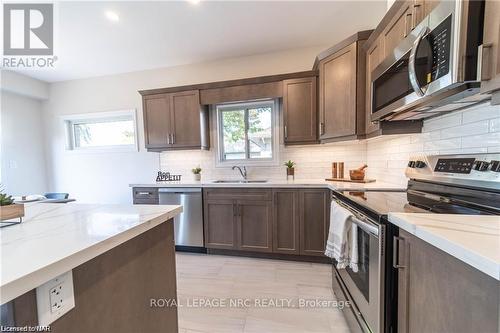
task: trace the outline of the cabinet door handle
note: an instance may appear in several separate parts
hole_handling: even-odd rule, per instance
[[[288,137],[287,132],[287,127],[285,124],[284,129],[284,135],[285,139]]]
[[[412,30],[411,26],[412,22],[412,15],[411,13],[407,13],[406,15],[405,22],[405,26],[404,37],[406,38],[411,30]],[[409,28],[408,22],[410,22],[410,26]]]
[[[491,51],[493,44],[491,43],[484,43],[478,47],[478,54],[477,73],[479,81],[487,81],[492,78],[491,73]]]
[[[171,144],[171,136],[169,133],[167,136],[167,144]]]
[[[399,254],[399,241],[403,241],[404,243],[404,238],[399,237],[397,236],[393,236],[393,267],[397,269],[405,268],[407,266],[399,264],[398,260]]]
[[[175,133],[173,133],[172,136],[172,144],[175,144]]]
[[[233,204],[233,217],[236,217],[237,215],[237,205],[235,204]]]
[[[417,22],[418,16],[418,11],[420,10],[421,6],[421,4],[414,4],[413,7],[413,17],[411,29],[412,30],[417,26],[419,22]]]
[[[320,125],[320,135],[323,135],[324,133],[325,127],[324,122],[321,122]]]
[[[151,195],[151,192],[137,192],[137,195]]]

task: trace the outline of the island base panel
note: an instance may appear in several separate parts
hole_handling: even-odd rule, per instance
[[[176,277],[173,221],[170,220],[112,249],[73,269],[75,308],[51,324],[51,333],[80,332],[104,333],[113,332],[128,332],[132,333],[145,332],[178,332],[177,308],[173,306],[156,307],[151,305],[152,300],[163,299],[176,299]],[[33,290],[2,306],[2,320],[10,318],[9,323],[17,326],[38,324],[36,304],[36,294]]]

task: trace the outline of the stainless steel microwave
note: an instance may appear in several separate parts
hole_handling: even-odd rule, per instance
[[[389,120],[410,120],[424,118],[463,108],[490,98],[490,95],[479,95],[481,65],[484,1],[454,0],[456,1],[442,1],[386,58],[372,73],[371,89],[372,121]]]

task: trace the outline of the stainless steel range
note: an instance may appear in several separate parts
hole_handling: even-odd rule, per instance
[[[334,192],[333,199],[353,213],[352,222],[358,226],[358,249],[359,267],[357,273],[349,269],[337,269],[334,261],[333,270],[333,290],[339,300],[349,300],[353,306],[342,309],[353,332],[390,332],[395,330],[397,323],[396,309],[397,301],[397,265],[393,265],[393,256],[397,254],[397,245],[398,228],[387,221],[387,213],[393,212],[443,213],[452,214],[485,215],[500,215],[500,154],[416,156],[409,161],[405,174],[409,179],[406,192],[354,192],[346,191]]]

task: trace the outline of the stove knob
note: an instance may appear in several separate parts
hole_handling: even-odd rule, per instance
[[[423,161],[416,161],[415,163],[415,167],[418,168],[422,168],[426,167],[426,163]]]
[[[474,164],[474,170],[479,171],[487,171],[490,163],[489,163],[485,161],[476,161]]]
[[[415,166],[415,161],[409,161],[408,164],[409,169],[410,168],[414,168]]]
[[[490,162],[491,165],[490,170],[494,172],[500,172],[500,161],[496,160]]]

